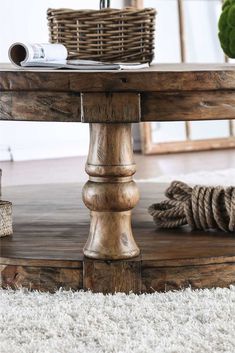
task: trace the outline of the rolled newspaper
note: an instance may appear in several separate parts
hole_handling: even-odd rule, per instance
[[[133,70],[145,68],[150,65],[147,63],[113,63],[79,59],[67,60],[68,54],[66,47],[62,44],[52,44],[48,43],[42,44],[37,44],[15,43],[10,46],[8,55],[11,63],[19,67],[29,69],[27,68],[40,69],[46,68],[53,69],[59,69],[90,70]]]
[[[10,60],[12,64],[22,67],[26,66],[30,66],[30,64],[37,62],[45,63],[49,61],[57,62],[62,63],[62,62],[66,63],[66,61],[68,54],[67,50],[65,46],[61,44],[39,43],[31,43],[33,44],[26,43],[22,43],[18,42],[11,45],[9,49],[8,55]]]

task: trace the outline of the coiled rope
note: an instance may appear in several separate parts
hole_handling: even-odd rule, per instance
[[[173,181],[165,193],[165,195],[168,199],[150,206],[148,211],[152,216],[158,228],[174,228],[188,224],[193,229],[205,230],[214,229],[219,229],[228,232],[235,232],[235,187],[230,187],[224,188],[220,186],[213,187],[211,186],[203,186],[197,185],[192,188],[183,182],[177,181]]]

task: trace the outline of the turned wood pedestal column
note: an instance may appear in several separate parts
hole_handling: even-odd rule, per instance
[[[131,210],[137,203],[139,199],[139,191],[132,177],[136,170],[135,164],[133,160],[133,155],[131,129],[131,123],[125,123],[109,124],[107,123],[92,123],[90,126],[90,144],[88,157],[86,167],[86,171],[89,176],[89,180],[85,185],[83,189],[83,200],[86,206],[90,209],[91,215],[90,233],[84,249],[84,253],[87,257],[99,259],[122,259],[134,257],[139,254],[139,249],[133,237],[131,225]]]

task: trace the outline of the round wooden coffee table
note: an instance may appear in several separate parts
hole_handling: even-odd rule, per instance
[[[70,186],[63,186],[62,196],[54,186],[40,187],[11,188],[5,192],[9,200],[14,202],[14,236],[1,239],[1,250],[2,286],[15,286],[22,285],[32,288],[53,290],[59,287],[78,289],[82,288],[105,292],[123,291],[127,292],[131,290],[135,292],[181,288],[190,285],[196,288],[216,286],[227,286],[235,281],[235,236],[218,232],[191,232],[186,228],[169,231],[156,231],[153,223],[147,212],[147,206],[156,201],[163,188],[155,184],[141,185],[141,201],[134,211],[134,239],[131,224],[131,214],[139,199],[139,190],[133,178],[136,168],[133,158],[131,134],[131,124],[149,121],[162,121],[220,119],[233,119],[235,115],[235,66],[230,64],[212,65],[154,65],[147,69],[131,71],[110,71],[96,72],[63,70],[19,70],[6,65],[0,65],[0,120],[83,122],[90,124],[90,145],[86,167],[89,180],[83,188],[83,201],[90,212],[90,222],[87,209],[82,208],[82,202],[73,198],[73,192]],[[48,194],[53,195],[52,205],[48,200]],[[64,211],[57,214],[58,208]]]

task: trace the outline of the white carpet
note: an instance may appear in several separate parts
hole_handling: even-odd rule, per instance
[[[142,295],[138,296],[133,294],[128,296],[120,293],[113,296],[80,292],[58,292],[54,295],[35,292],[13,291],[6,291],[0,290],[0,353],[205,353],[235,353],[235,287],[231,285],[230,289],[220,289],[193,291],[188,289],[184,291]],[[149,181],[169,182],[174,179],[179,179],[192,184],[214,184],[229,185],[234,184],[235,176],[235,168],[225,171],[202,172],[193,174],[160,177]]]
[[[201,171],[187,174],[165,175],[159,176],[159,177],[142,180],[137,180],[137,182],[157,182],[166,183],[170,182],[174,180],[180,180],[190,184],[216,185],[222,185],[226,186],[235,185],[235,167],[230,169],[219,170],[213,171]]]
[[[235,286],[228,289],[222,289],[193,291],[189,289],[179,292],[158,293],[138,296],[133,294],[128,296],[120,293],[115,296],[80,292],[58,292],[54,294],[41,294],[37,292],[26,293],[0,290],[1,305],[0,312],[0,353],[7,353],[151,353],[235,353]]]

